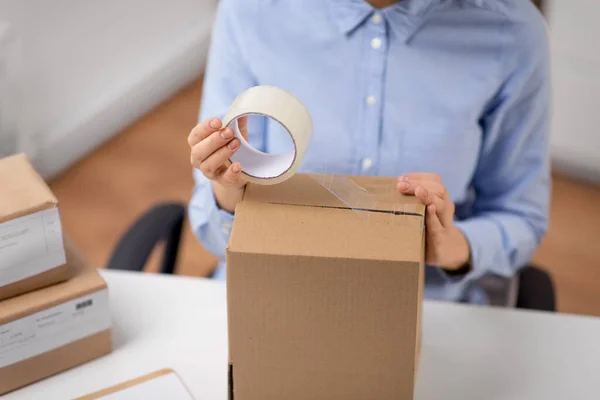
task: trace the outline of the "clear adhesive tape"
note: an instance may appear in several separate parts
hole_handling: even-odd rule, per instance
[[[238,162],[242,165],[242,178],[246,181],[257,184],[268,185],[280,183],[290,178],[298,170],[312,137],[313,125],[311,117],[306,107],[296,97],[284,90],[273,86],[255,86],[244,91],[235,99],[223,120],[223,125],[231,127],[240,142],[240,147],[230,158],[229,163]],[[253,114],[267,117],[280,123],[290,136],[293,142],[294,148],[292,152],[281,154],[270,154],[257,150],[248,143],[239,131],[237,122],[240,117]]]

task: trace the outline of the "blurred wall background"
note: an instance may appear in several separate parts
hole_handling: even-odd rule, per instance
[[[600,183],[600,113],[598,109],[600,105],[600,47],[598,43],[600,36],[600,2],[595,0],[545,0],[542,5],[549,24],[551,41],[554,100],[553,113],[552,151],[556,170]]]
[[[0,108],[13,107],[19,93],[23,99],[18,117],[19,139],[7,137],[16,129],[1,128],[5,132],[0,137],[0,148],[18,145],[18,150],[27,152],[46,177],[53,177],[200,75],[204,64],[214,13],[219,0],[191,0],[155,1],[133,0],[0,0],[0,38],[6,30],[4,43],[0,40],[0,88],[18,68],[20,93],[4,91],[4,103],[0,94]],[[600,89],[600,47],[597,43],[600,31],[597,19],[600,14],[600,2],[593,0],[536,0],[546,15],[551,36],[552,66],[554,77],[554,111],[552,150],[556,170],[584,179],[600,182],[600,136],[597,132],[600,121],[598,93]],[[18,123],[4,118],[4,126]]]
[[[11,119],[4,118],[4,132],[0,134],[0,149],[24,151],[33,158],[36,165],[46,177],[53,177],[193,80],[202,72],[217,0],[174,0],[168,1],[120,0],[0,0],[0,89],[4,89],[0,99],[0,106]],[[12,112],[18,102],[19,113]],[[18,138],[11,137],[17,132]]]

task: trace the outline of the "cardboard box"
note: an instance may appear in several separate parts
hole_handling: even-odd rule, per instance
[[[189,391],[174,370],[170,369],[164,369],[149,374],[82,397],[74,400],[160,400],[166,399],[173,400],[194,400]]]
[[[242,201],[238,204],[227,253],[227,281],[229,348],[229,378],[230,400],[304,399],[385,400],[412,399],[418,366],[424,272],[424,207],[415,196],[402,196],[396,192],[396,178],[366,177],[350,177],[377,198],[377,209],[368,211],[368,219],[362,218],[320,185],[309,175],[297,174],[283,183],[271,186],[248,185]],[[404,209],[404,214],[392,210]]]
[[[66,265],[63,237],[57,199],[23,154],[18,154],[0,160],[0,233],[0,300],[15,296],[57,283],[69,279],[69,271]]]
[[[67,265],[72,271],[73,277],[67,281],[0,302],[0,395],[71,368],[109,353],[112,349],[111,336],[111,325],[107,286],[95,268],[67,241]]]

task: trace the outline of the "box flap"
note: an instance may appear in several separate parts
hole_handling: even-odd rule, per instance
[[[0,160],[0,186],[2,189],[0,196],[0,222],[16,218],[49,208],[54,207],[59,203],[48,186],[29,161],[26,155],[21,153]]]
[[[244,201],[321,207],[338,208],[350,208],[325,188],[312,176],[308,174],[298,173],[286,181],[276,185],[264,185],[248,184],[244,196]],[[414,196],[401,195],[396,188],[397,178],[387,177],[359,176],[346,176],[359,186],[365,189],[369,196],[373,196],[377,202],[375,209],[384,211],[405,210],[410,213],[423,216],[425,208],[421,201]],[[315,173],[316,177],[322,176]]]
[[[383,214],[374,214],[374,218],[363,220],[350,209],[334,209],[248,202],[241,202],[236,209],[236,218],[229,242],[229,251],[248,253],[279,254],[345,258],[405,261],[419,262],[422,258],[422,237],[424,230],[421,217]],[[393,218],[403,225],[390,225],[387,220]]]
[[[236,217],[229,243],[229,251],[236,252],[311,256],[420,262],[423,256],[422,241],[424,230],[424,205],[413,196],[402,196],[395,191],[395,179],[376,177],[351,177],[360,185],[382,200],[377,203],[383,209],[368,212],[368,218],[350,209],[308,175],[298,174],[281,184],[269,186],[249,185],[243,200],[236,208]],[[409,204],[411,212],[404,214],[388,213],[398,204]]]
[[[67,260],[67,264],[71,270],[71,279],[62,283],[57,284],[2,301],[2,307],[0,307],[0,325],[23,317],[42,310],[48,308],[58,305],[65,302],[103,289],[107,287],[106,283],[94,266],[90,264],[86,258],[79,252],[71,242],[65,239],[65,243]]]

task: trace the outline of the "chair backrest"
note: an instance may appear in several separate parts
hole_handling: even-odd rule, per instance
[[[162,203],[153,207],[142,215],[130,226],[117,243],[106,268],[111,269],[134,271],[143,271],[146,264],[152,252],[160,242],[165,242],[160,272],[170,274],[174,273],[186,210],[185,204],[180,203]]]
[[[496,276],[487,276],[480,279],[478,283],[479,285],[486,293],[492,306],[507,307],[513,308],[516,307],[517,301],[519,282],[519,277],[517,276],[511,278],[507,278]]]

